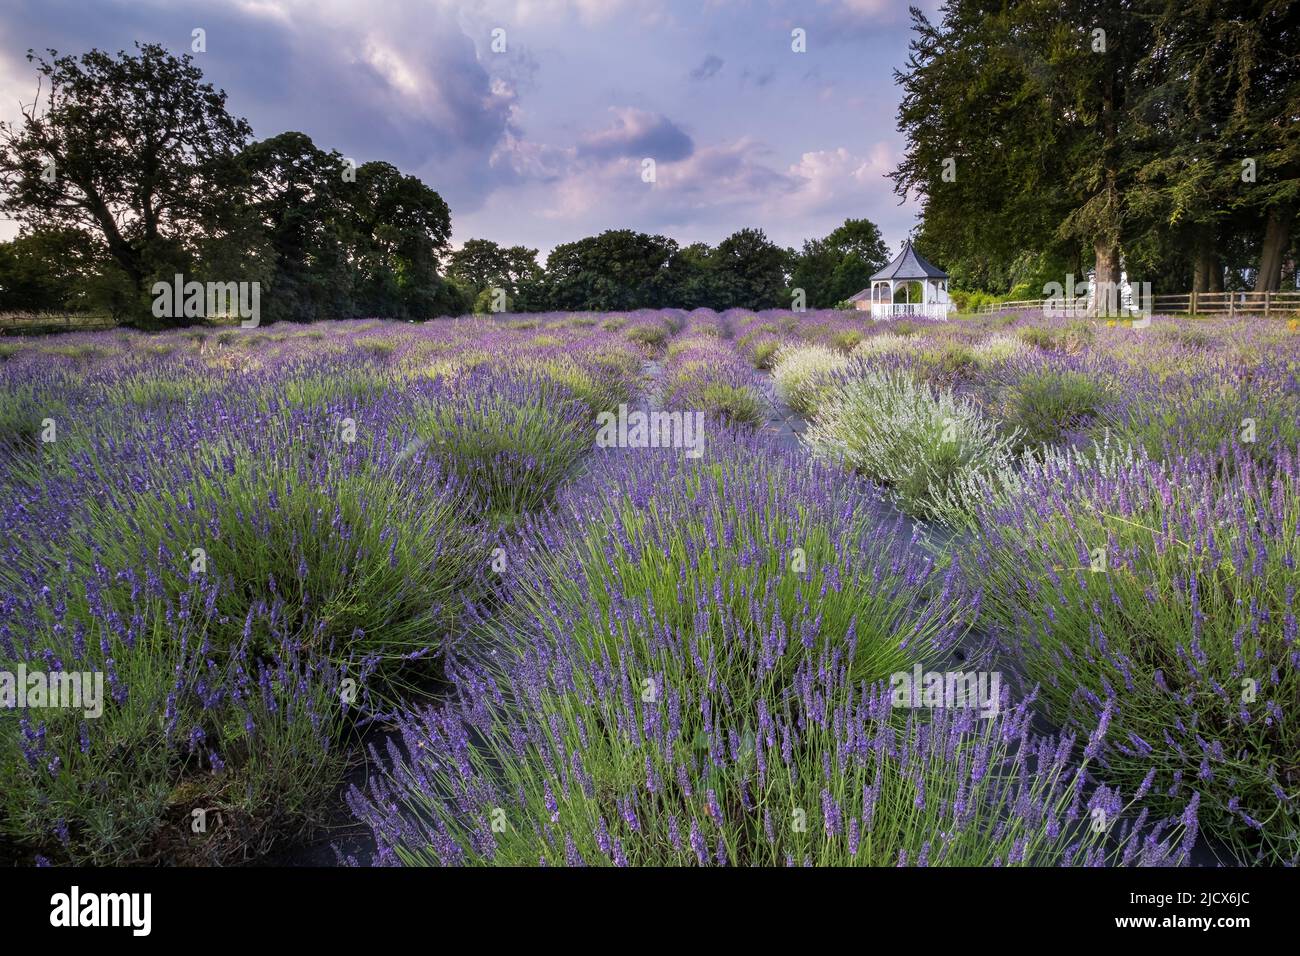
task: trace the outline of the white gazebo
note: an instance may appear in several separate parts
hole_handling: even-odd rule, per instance
[[[947,319],[948,315],[955,307],[949,298],[947,286],[949,275],[916,253],[909,239],[895,260],[871,277],[871,286],[851,298],[858,310],[871,310],[872,318],[881,320],[902,316],[916,316],[934,319]],[[896,292],[904,290],[905,302],[895,302]],[[917,300],[913,301],[912,290],[919,285]]]

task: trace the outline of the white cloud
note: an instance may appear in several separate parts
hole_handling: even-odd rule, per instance
[[[808,151],[802,154],[799,161],[788,168],[789,174],[800,182],[790,198],[793,203],[819,210],[843,201],[848,197],[890,190],[890,183],[883,177],[896,166],[898,158],[888,143],[876,142],[865,156],[857,155],[842,147],[831,150]]]
[[[399,53],[387,45],[380,39],[372,35],[365,40],[363,56],[366,62],[375,69],[391,84],[404,95],[417,96],[423,91],[420,79]]]

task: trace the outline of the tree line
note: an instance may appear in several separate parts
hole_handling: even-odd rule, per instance
[[[947,0],[939,24],[914,8],[909,61],[895,76],[903,91],[897,121],[908,142],[904,160],[892,174],[897,193],[918,195],[925,209],[917,243],[951,272],[954,284],[967,288],[1040,294],[1042,283],[1094,269],[1097,280],[1115,280],[1123,263],[1129,277],[1168,291],[1277,290],[1284,279],[1295,281],[1296,240],[1294,227],[1300,192],[1300,3],[1278,0]]]
[[[807,307],[830,307],[861,289],[890,256],[875,224],[852,218],[824,239],[808,240],[800,251],[779,248],[759,229],[741,229],[714,246],[617,229],[557,246],[540,266],[536,250],[474,238],[451,250],[451,210],[433,187],[385,162],[356,163],[336,151],[320,148],[303,132],[286,132],[255,142],[249,123],[228,111],[225,93],[207,83],[189,55],[177,57],[158,44],[137,44],[134,52],[28,55],[38,74],[38,92],[17,123],[0,125],[0,210],[20,223],[19,237],[0,245],[0,311],[105,311],[126,324],[160,324],[150,308],[153,285],[183,275],[188,282],[259,282],[264,321],[306,321],[366,316],[413,320],[476,311],[613,310],[643,307],[790,307],[800,287]]]
[[[288,132],[254,143],[248,122],[228,112],[225,93],[207,84],[189,56],[177,57],[152,43],[115,57],[94,49],[82,57],[28,54],[37,67],[40,89],[18,123],[0,125],[0,208],[21,224],[20,237],[0,246],[0,308],[106,311],[128,323],[149,324],[152,286],[182,273],[188,280],[261,283],[267,320],[304,320],[359,315],[422,317],[454,306],[454,292],[438,271],[450,239],[450,211],[441,197],[424,183],[385,162],[352,163],[335,151],[321,150],[303,133]]]
[[[833,308],[864,288],[891,256],[877,226],[866,219],[849,219],[825,238],[805,241],[801,250],[779,248],[759,229],[745,228],[735,232],[713,247],[701,242],[681,246],[672,238],[616,229],[553,248],[543,269],[537,262],[537,251],[521,247],[504,248],[488,240],[472,239],[449,255],[448,276],[473,296],[475,311],[492,311],[504,301],[511,311],[595,310],[606,311],[640,308],[777,308],[801,304],[809,308]]]

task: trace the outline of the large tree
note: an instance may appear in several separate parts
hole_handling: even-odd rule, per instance
[[[438,275],[441,259],[448,249],[451,226],[449,209],[439,194],[414,176],[405,175],[389,163],[368,162],[355,169],[355,181],[345,183],[341,194],[345,207],[346,233],[351,239],[349,254],[357,273],[356,303],[362,314],[421,319],[464,310],[464,303],[455,289]]]
[[[897,77],[904,90],[898,121],[910,144],[894,176],[897,191],[917,194],[925,205],[921,241],[948,265],[956,284],[1004,288],[1018,279],[1016,268],[1050,274],[1090,262],[1099,281],[1116,280],[1123,253],[1131,276],[1206,291],[1221,287],[1226,264],[1257,270],[1256,289],[1276,288],[1300,199],[1300,57],[1300,6],[1288,0],[1247,0],[1231,6],[1210,0],[949,0],[937,25],[916,10],[910,61]],[[1254,177],[1241,175],[1249,159]]]
[[[26,231],[8,242],[0,242],[0,311],[56,311],[71,307],[84,309],[90,305],[89,297],[98,268],[93,239],[79,229],[63,228],[59,229]]]
[[[629,230],[610,230],[595,236],[556,246],[547,258],[546,279],[552,308],[561,309],[608,311],[667,305],[663,300],[669,279],[667,266],[677,250],[677,242],[662,236],[650,235]]]
[[[924,220],[918,239],[952,275],[954,284],[970,288],[1008,288],[1011,284],[1010,265],[1025,249],[1044,250],[1070,265],[1077,263],[1077,247],[1059,238],[1057,228],[1071,208],[1061,184],[1068,175],[1054,140],[1046,70],[1035,66],[1021,45],[1040,43],[1020,21],[1018,10],[995,0],[949,0],[939,24],[913,8],[913,33],[907,65],[894,76],[902,90],[897,123],[909,142],[903,160],[891,176],[900,195],[917,194],[924,207]]]
[[[241,231],[230,220],[229,197],[237,175],[233,160],[250,136],[249,124],[226,111],[226,95],[205,82],[189,56],[177,58],[157,44],[136,44],[136,52],[111,55],[95,49],[79,57],[48,51],[48,58],[28,52],[41,77],[35,100],[23,105],[20,123],[0,125],[0,208],[33,229],[77,228],[95,236],[140,299],[153,279],[186,267],[214,241]]]
[[[1149,23],[1129,14],[1123,0],[1069,0],[1064,4],[1040,0],[1008,5],[991,0],[949,0],[940,26],[913,9],[915,35],[907,68],[896,76],[904,89],[898,123],[910,140],[905,158],[893,175],[899,193],[918,192],[925,205],[924,245],[952,263],[956,280],[1011,284],[1010,265],[1027,250],[1069,267],[1087,250],[1098,282],[1118,282],[1131,142],[1126,130],[1132,69],[1149,42]]]
[[[877,226],[867,218],[847,220],[824,238],[805,241],[801,251],[792,256],[791,288],[804,290],[810,308],[830,308],[868,286],[871,276],[892,258]]]
[[[511,298],[516,295],[523,284],[538,277],[542,271],[537,261],[538,250],[520,246],[503,247],[489,239],[469,239],[459,249],[451,252],[448,258],[448,275],[460,281],[476,296],[487,289],[502,288]]]
[[[772,243],[761,229],[744,228],[723,239],[711,255],[711,266],[714,271],[718,298],[715,309],[738,308],[758,309],[788,307],[791,303],[785,298],[787,271],[790,265],[787,251]]]
[[[668,263],[666,274],[663,278],[663,293],[661,300],[665,305],[685,309],[714,308],[720,300],[718,276],[714,261],[714,251],[706,242],[695,242],[677,249]]]
[[[240,157],[248,182],[248,201],[269,242],[274,263],[264,307],[268,320],[306,321],[343,318],[353,314],[354,285],[348,251],[350,236],[341,212],[345,199],[347,164],[338,152],[321,150],[302,132],[287,132],[250,145]]]

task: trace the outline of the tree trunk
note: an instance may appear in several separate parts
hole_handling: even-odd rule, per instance
[[[1120,303],[1120,258],[1118,245],[1105,240],[1096,240],[1094,244],[1095,258],[1094,289],[1094,305],[1096,315],[1108,315],[1118,311]]]
[[[1270,212],[1261,249],[1259,268],[1254,288],[1255,292],[1276,291],[1280,290],[1282,262],[1289,247],[1291,223],[1294,216],[1294,209],[1286,207],[1274,207]]]
[[[1198,293],[1212,292],[1216,274],[1222,271],[1218,269],[1212,234],[1207,230],[1200,235],[1196,242],[1193,264],[1193,273],[1192,290]],[[1221,275],[1218,282],[1221,286]]]
[[[1209,262],[1209,282],[1207,291],[1213,293],[1221,293],[1224,291],[1223,284],[1223,266],[1221,261],[1217,255],[1211,255]]]

